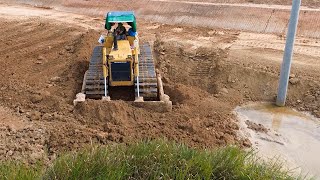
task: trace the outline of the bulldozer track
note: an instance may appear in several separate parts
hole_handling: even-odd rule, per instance
[[[188,74],[193,77],[198,77],[202,78],[206,77],[210,74],[212,67],[212,65],[213,61],[211,60],[205,60],[207,61],[202,61],[198,62],[197,66],[196,67],[193,71]]]
[[[158,96],[157,78],[156,75],[154,61],[152,52],[151,47],[149,43],[144,43],[146,44],[140,45],[139,66],[139,86],[140,96],[144,97],[144,100],[157,100]],[[138,90],[137,81],[135,79],[135,87],[136,97]]]
[[[88,71],[87,72],[85,79],[85,85],[84,94],[85,92],[87,98],[92,99],[101,99],[104,94],[105,87],[103,74],[102,63],[102,52],[103,46],[96,46],[93,51],[90,62]],[[107,84],[107,89],[108,87],[108,82]]]

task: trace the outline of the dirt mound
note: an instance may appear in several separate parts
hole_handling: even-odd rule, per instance
[[[77,108],[78,118],[84,120],[84,123],[94,129],[103,130],[102,137],[98,137],[100,142],[107,143],[111,141],[128,143],[142,139],[153,139],[162,137],[181,142],[181,141],[193,146],[210,147],[217,144],[222,145],[228,143],[236,143],[236,137],[234,132],[238,127],[236,123],[232,122],[229,116],[221,114],[213,108],[206,108],[206,103],[216,103],[206,101],[202,104],[199,104],[199,109],[203,109],[200,113],[202,113],[201,117],[197,112],[196,115],[191,107],[187,107],[191,105],[181,105],[175,108],[174,112],[162,113],[152,112],[142,108],[136,108],[125,102],[120,101],[114,102],[100,102],[88,101]]]
[[[251,129],[257,132],[261,132],[266,133],[268,132],[268,129],[263,126],[262,124],[258,124],[254,122],[248,120],[245,122],[249,129]]]

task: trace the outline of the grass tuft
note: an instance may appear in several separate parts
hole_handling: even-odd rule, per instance
[[[43,167],[40,163],[36,165],[31,167],[26,165],[26,164],[11,161],[9,162],[1,162],[0,165],[0,179],[3,180],[32,180],[39,179],[40,176],[42,172],[42,167]]]
[[[37,171],[32,171],[22,168],[22,174],[18,176],[10,169],[7,171],[13,173],[13,178],[6,179],[16,179],[24,173],[36,172],[31,176],[22,179],[55,179],[59,180],[78,179],[178,179],[273,179],[298,179],[295,177],[291,176],[289,172],[283,169],[283,165],[276,161],[268,162],[258,159],[253,151],[247,152],[233,146],[210,150],[198,150],[190,148],[184,145],[162,140],[143,142],[126,146],[122,145],[88,148],[76,153],[69,153],[61,156],[49,167],[40,175]],[[4,175],[0,173],[0,179]]]

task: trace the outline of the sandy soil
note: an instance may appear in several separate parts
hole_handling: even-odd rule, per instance
[[[276,94],[277,82],[281,60],[284,38],[277,36],[216,29],[168,25],[139,21],[140,41],[148,41],[154,44],[154,51],[157,62],[157,67],[162,73],[166,93],[170,96],[174,106],[172,112],[160,113],[147,109],[139,108],[126,101],[116,101],[108,103],[96,101],[88,101],[79,107],[73,107],[72,102],[76,93],[80,91],[83,75],[87,68],[91,52],[103,30],[103,17],[91,17],[47,9],[18,6],[10,6],[2,4],[0,7],[6,11],[0,11],[0,54],[2,69],[0,79],[1,92],[0,97],[0,115],[3,115],[1,121],[4,125],[0,130],[0,160],[13,159],[21,159],[30,163],[42,158],[49,160],[54,159],[57,152],[73,150],[92,144],[128,143],[139,140],[163,137],[200,148],[219,146],[229,144],[238,144],[242,146],[250,146],[250,141],[237,137],[238,123],[232,112],[236,106],[249,101],[273,101]],[[289,92],[288,104],[301,110],[310,111],[316,116],[320,116],[319,71],[318,39],[309,39],[299,37]],[[21,150],[17,147],[25,148],[29,150]]]

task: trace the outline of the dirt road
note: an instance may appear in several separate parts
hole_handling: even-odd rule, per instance
[[[54,158],[57,152],[76,149],[91,144],[129,143],[137,140],[163,137],[200,148],[231,144],[250,146],[250,141],[237,137],[236,132],[239,128],[236,118],[231,111],[239,104],[250,101],[272,101],[275,96],[282,53],[281,49],[285,40],[280,36],[216,29],[169,25],[139,21],[139,33],[142,41],[154,42],[154,50],[158,68],[162,74],[166,93],[170,96],[174,106],[172,112],[160,113],[148,109],[138,108],[124,101],[117,101],[109,103],[89,101],[82,106],[74,108],[72,102],[76,93],[80,91],[83,75],[87,68],[92,49],[97,43],[97,39],[103,30],[103,16],[92,17],[48,9],[0,4],[0,47],[0,60],[2,67],[0,74],[0,114],[7,114],[0,121],[4,126],[0,130],[0,160],[13,159],[21,159],[32,163],[41,158],[48,160]],[[319,68],[318,40],[299,37],[289,92],[288,104],[298,109],[308,111],[319,117],[320,113]],[[17,127],[10,124],[21,124]]]

